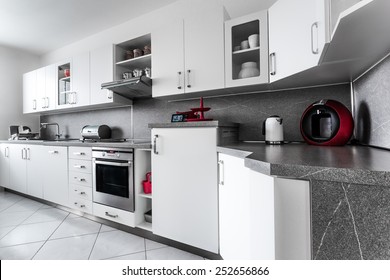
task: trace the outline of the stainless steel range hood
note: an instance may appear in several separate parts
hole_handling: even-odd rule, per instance
[[[152,81],[148,76],[142,75],[143,76],[123,80],[119,80],[111,82],[103,83],[101,86],[102,89],[107,89],[112,91],[122,96],[130,99],[143,98],[147,98],[152,96]]]

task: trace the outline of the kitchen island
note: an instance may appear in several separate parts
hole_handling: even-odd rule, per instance
[[[310,180],[311,190],[312,257],[314,259],[390,259],[390,202],[390,151],[369,147],[348,145],[343,147],[319,147],[298,143],[294,143],[277,146],[272,146],[261,143],[242,143],[217,147],[218,152],[244,159],[245,166],[250,169],[266,175],[296,179]]]

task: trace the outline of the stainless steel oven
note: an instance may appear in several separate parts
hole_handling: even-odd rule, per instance
[[[134,178],[133,149],[93,147],[92,150],[93,176],[93,200],[94,202],[129,211],[134,212]]]

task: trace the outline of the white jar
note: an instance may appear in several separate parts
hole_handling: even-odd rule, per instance
[[[258,68],[257,67],[257,63],[255,62],[244,62],[241,67],[241,71],[239,72],[238,77],[240,79],[252,77],[259,76],[260,74],[260,72]]]

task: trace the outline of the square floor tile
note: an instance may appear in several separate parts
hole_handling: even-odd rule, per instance
[[[87,219],[85,218],[79,217],[77,218],[66,218],[62,223],[60,226],[50,238],[51,239],[56,239],[60,238],[76,236],[88,234],[98,233],[100,229],[101,225],[101,224],[98,223]]]
[[[144,260],[146,259],[145,252],[139,252],[141,253],[136,253],[122,256],[116,257],[105,259],[106,260]]]
[[[105,232],[119,230],[117,229],[103,224],[100,230],[100,232]]]
[[[6,209],[1,213],[3,213],[8,212],[6,213],[12,212],[31,211],[35,211],[42,207],[45,204],[39,203],[41,202],[34,201],[30,199],[22,199]]]
[[[150,240],[146,239],[145,240],[146,250],[150,250],[162,248],[167,247],[169,246],[167,245]]]
[[[140,252],[145,252],[145,247],[144,238],[139,237],[122,231],[117,230],[117,231],[104,232],[99,234],[92,252],[90,259],[105,259]]]
[[[47,241],[39,251],[33,258],[35,260],[87,260],[91,252],[94,243],[96,239],[97,234],[88,234],[90,235],[85,235],[52,240]]]
[[[13,246],[8,247],[0,248],[0,259],[3,260],[30,260],[44,243],[45,242],[38,242],[34,243],[31,243]]]
[[[0,227],[0,239],[2,238],[12,230],[16,228],[16,226],[8,226],[6,227]]]
[[[14,212],[4,212],[4,211],[0,213],[0,226],[7,226],[18,225],[21,223],[33,214],[34,214],[35,211]]]
[[[147,260],[203,260],[203,257],[198,256],[178,249],[171,247],[167,247],[163,248],[146,251],[146,256]]]
[[[32,224],[20,225],[3,237],[0,241],[0,247],[10,246],[15,245],[43,241],[47,240],[60,224],[62,222],[45,222],[43,223],[38,223]]]
[[[69,213],[65,211],[55,208],[46,208],[42,209],[42,208],[37,211],[31,216],[22,223],[23,224],[27,224],[43,222],[56,221],[62,221],[67,217]]]

